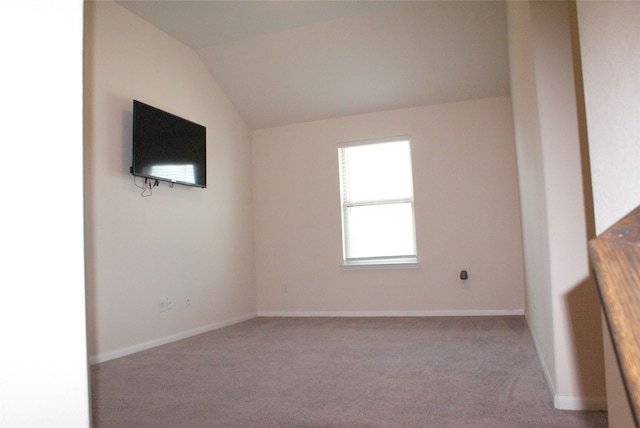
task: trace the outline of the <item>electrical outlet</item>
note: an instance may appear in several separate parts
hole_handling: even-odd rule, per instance
[[[185,306],[187,307],[191,306],[191,300],[190,296],[186,296],[185,299]]]
[[[163,297],[159,298],[159,308],[160,312],[165,312],[167,308],[167,299]]]
[[[167,305],[167,310],[172,310],[173,308],[173,298],[170,296],[167,297],[167,302],[166,307]]]
[[[282,284],[282,291],[283,293],[287,293],[289,292],[289,288],[287,284]]]
[[[468,288],[469,286],[468,278],[469,278],[468,272],[465,270],[461,270],[460,275],[461,284],[463,288]]]

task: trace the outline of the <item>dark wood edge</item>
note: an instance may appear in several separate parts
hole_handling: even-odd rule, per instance
[[[589,242],[589,255],[594,271],[605,318],[612,340],[614,349],[636,425],[639,426],[640,406],[640,207],[638,207],[599,236]]]

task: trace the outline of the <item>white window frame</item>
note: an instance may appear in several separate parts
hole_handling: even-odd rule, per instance
[[[420,267],[417,256],[417,248],[415,226],[415,215],[413,189],[413,175],[411,171],[411,182],[410,197],[394,198],[374,198],[374,200],[353,202],[348,200],[348,194],[346,174],[348,166],[344,162],[343,150],[352,147],[406,141],[409,147],[409,168],[412,168],[411,155],[411,141],[408,135],[348,142],[338,144],[338,151],[342,228],[343,262],[342,269],[377,269],[400,268],[415,268]],[[348,254],[349,248],[349,208],[361,206],[377,206],[375,205],[402,204],[410,203],[411,209],[411,229],[413,244],[413,251],[409,254],[405,254],[365,257],[352,257]]]

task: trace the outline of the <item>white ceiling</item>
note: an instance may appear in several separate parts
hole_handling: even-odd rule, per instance
[[[195,49],[214,77],[252,129],[263,128],[356,114],[509,94],[509,80],[505,4],[501,1],[266,1],[141,1],[122,0],[118,3],[183,43]]]

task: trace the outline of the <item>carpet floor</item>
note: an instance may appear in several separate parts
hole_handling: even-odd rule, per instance
[[[524,318],[516,317],[257,318],[221,329],[92,366],[91,372],[92,418],[95,427],[382,427],[607,427],[607,412],[564,411],[555,409]]]

